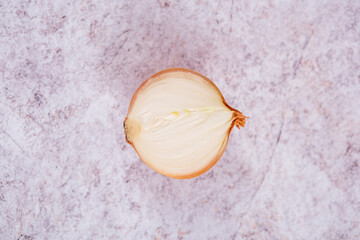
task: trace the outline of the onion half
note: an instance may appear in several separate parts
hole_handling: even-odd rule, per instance
[[[126,141],[133,146],[140,158],[149,166],[156,171],[166,176],[181,179],[196,177],[207,171],[219,160],[226,148],[230,133],[234,126],[244,127],[246,118],[242,113],[228,105],[225,101],[220,91],[212,81],[198,73],[191,70],[180,68],[172,68],[157,73],[141,84],[133,96],[124,123]]]

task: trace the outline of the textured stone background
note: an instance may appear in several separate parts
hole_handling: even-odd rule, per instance
[[[0,5],[0,239],[275,239],[360,239],[360,1],[355,1],[177,1],[173,0],[125,1],[71,1],[1,0]],[[122,126],[132,94],[143,81],[154,73],[169,67],[185,67],[200,72],[214,81],[221,90],[229,104],[251,117],[243,130],[233,130],[226,152],[216,166],[200,177],[188,180],[177,180],[164,177],[147,167],[125,141]]]

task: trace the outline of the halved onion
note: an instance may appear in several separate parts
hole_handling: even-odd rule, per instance
[[[195,177],[209,170],[219,159],[225,150],[231,130],[235,125],[239,128],[244,126],[246,117],[240,112],[230,107],[225,101],[221,93],[212,81],[198,73],[187,69],[177,68],[172,68],[157,73],[144,82],[137,90],[132,98],[124,124],[126,141],[133,146],[141,159],[149,166],[158,172],[169,177],[182,179]]]

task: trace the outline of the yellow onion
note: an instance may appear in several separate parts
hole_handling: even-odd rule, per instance
[[[141,84],[133,96],[129,108],[127,116],[124,122],[126,141],[133,146],[140,158],[150,167],[165,176],[182,179],[195,177],[207,171],[219,160],[226,148],[230,133],[234,126],[244,127],[246,118],[242,113],[228,105],[225,101],[220,91],[212,81],[198,73],[191,70],[180,68],[172,68],[157,73]]]

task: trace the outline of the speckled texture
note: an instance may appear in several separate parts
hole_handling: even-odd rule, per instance
[[[18,1],[4,0],[0,5],[0,239],[307,239],[360,239],[360,1],[355,1],[184,1],[164,0],[154,1],[38,1],[34,0]],[[126,144],[122,124],[133,93],[142,81],[156,72],[170,67],[183,67],[192,69],[212,79],[222,91],[229,104],[251,117],[243,129],[233,131],[226,151],[216,166],[200,177],[188,180],[177,180],[164,177],[143,164],[130,145]]]

